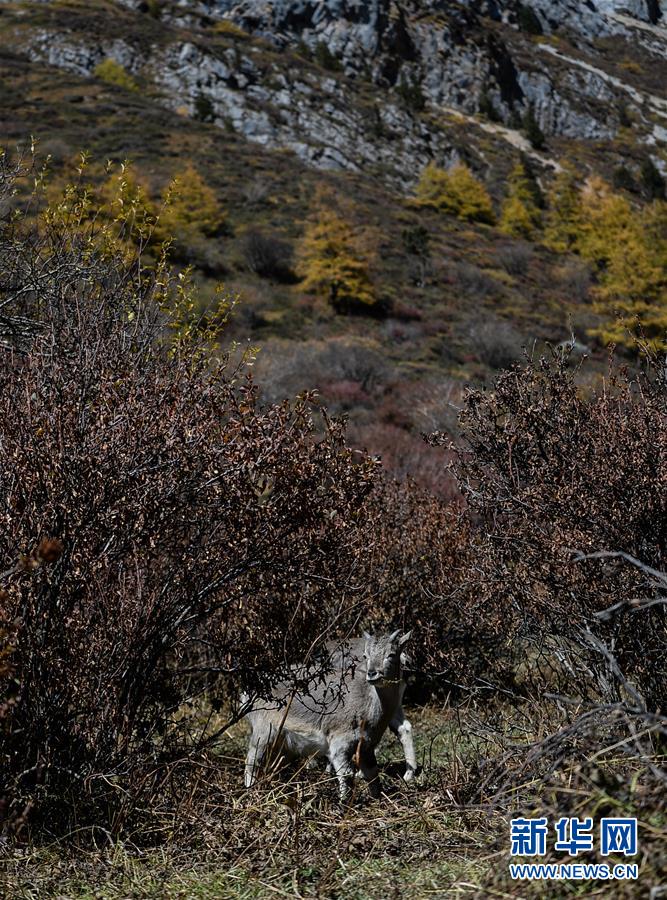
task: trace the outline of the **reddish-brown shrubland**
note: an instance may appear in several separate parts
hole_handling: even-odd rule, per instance
[[[510,811],[512,804],[561,813],[575,784],[581,803],[597,804],[601,777],[614,803],[634,804],[621,782],[641,783],[641,815],[659,807],[659,752],[666,730],[664,715],[667,422],[663,373],[653,360],[642,377],[611,377],[600,395],[585,396],[565,356],[510,369],[489,392],[471,391],[462,402],[456,382],[400,382],[373,343],[341,339],[304,345],[292,360],[278,355],[262,402],[245,361],[233,363],[216,342],[224,308],[197,319],[186,275],[176,276],[158,250],[138,207],[100,216],[75,187],[47,214],[15,218],[12,191],[21,178],[5,162],[0,174],[0,405],[0,815],[4,833],[31,826],[39,836],[92,825],[94,833],[147,843],[216,832],[222,865],[258,865],[287,839],[298,871],[305,860],[324,866],[317,882],[325,893],[330,873],[330,837],[346,819],[306,794],[290,794],[272,819],[231,789],[241,765],[229,759],[231,734],[214,754],[211,743],[238,714],[240,691],[260,694],[279,678],[299,679],[293,662],[322,660],[324,643],[370,626],[414,629],[410,663],[418,682],[456,701],[462,686],[472,693],[464,709],[436,711],[438,731],[424,737],[419,758],[431,761],[415,800],[399,800],[413,808],[414,848],[421,847],[427,808]],[[303,379],[318,381],[327,402],[354,415],[349,439],[377,454],[400,481],[391,480],[366,453],[350,450],[343,425],[317,409],[310,394],[279,402],[308,386]],[[462,444],[447,450],[424,444],[418,434],[438,428],[453,433],[452,408],[462,405]],[[300,822],[321,819],[323,807],[331,818],[316,849],[302,857]],[[465,753],[439,742],[447,763],[433,763],[433,748],[459,714]],[[127,234],[152,247],[150,261],[128,248]],[[447,466],[454,459],[463,500]],[[514,709],[491,702],[497,691]],[[403,813],[397,846],[405,849]],[[545,675],[558,683],[544,693]]]
[[[367,498],[365,510],[373,536],[365,559],[366,587],[371,596],[369,614],[371,621],[380,626],[388,622],[397,627],[414,630],[415,638],[410,647],[411,668],[419,672],[419,682],[429,684],[445,693],[463,672],[470,674],[469,658],[474,652],[476,623],[466,614],[465,605],[469,539],[469,528],[457,505],[445,501],[409,480],[400,482],[388,478]]]
[[[470,556],[480,619],[492,625],[504,645],[506,659],[532,645],[536,653],[558,641],[561,659],[571,656],[570,686],[584,694],[591,674],[600,695],[629,698],[634,708],[664,709],[666,701],[664,672],[667,659],[667,621],[662,581],[639,563],[664,572],[667,568],[667,394],[662,366],[649,358],[646,371],[631,378],[622,373],[610,374],[602,392],[585,398],[565,354],[515,368],[499,377],[492,392],[470,391],[460,423],[468,448],[459,453],[459,473],[470,512],[479,523]]]
[[[1,793],[15,810],[34,802],[34,818],[56,828],[74,815],[122,828],[122,813],[157,787],[161,763],[198,740],[178,713],[182,703],[202,690],[202,675],[232,678],[236,690],[262,691],[271,680],[292,675],[291,662],[311,656],[333,629],[343,634],[360,618],[360,596],[347,590],[363,540],[357,513],[371,485],[376,464],[346,447],[341,425],[326,418],[315,420],[309,398],[261,408],[245,366],[209,352],[212,329],[193,318],[184,280],[173,279],[164,261],[145,271],[140,257],[129,255],[108,225],[100,230],[83,197],[73,189],[57,208],[32,224],[8,215],[0,226],[1,310],[7,321],[7,346],[0,351],[0,568],[3,572],[2,616],[12,624],[10,667],[2,670],[4,726]],[[5,169],[0,184],[8,197],[18,176]]]

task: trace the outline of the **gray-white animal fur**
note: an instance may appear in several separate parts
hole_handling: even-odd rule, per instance
[[[404,716],[401,704],[405,686],[402,675],[401,650],[410,638],[410,632],[402,635],[400,629],[391,634],[369,635],[351,641],[347,650],[334,652],[330,671],[325,679],[315,679],[307,692],[290,697],[285,685],[275,687],[272,699],[247,713],[252,728],[245,767],[245,785],[250,788],[268,755],[279,753],[288,758],[326,758],[338,779],[341,798],[348,796],[356,761],[373,797],[380,796],[381,787],[375,750],[387,727],[401,740],[406,760],[405,781],[411,781],[417,768],[410,722]]]

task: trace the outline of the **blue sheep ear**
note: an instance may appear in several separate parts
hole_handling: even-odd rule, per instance
[[[372,636],[368,633],[369,632],[363,631],[363,636],[366,642],[368,642],[372,640]]]
[[[402,647],[410,640],[412,633],[412,631],[408,631],[400,638],[399,642],[399,646]]]

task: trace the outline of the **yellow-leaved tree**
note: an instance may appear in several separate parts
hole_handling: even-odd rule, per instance
[[[581,195],[577,177],[574,172],[569,169],[564,169],[557,174],[547,195],[547,209],[543,242],[548,247],[558,253],[563,253],[576,251],[582,226]]]
[[[491,199],[482,182],[477,179],[466,165],[460,163],[448,170],[439,167],[431,161],[422,172],[416,190],[416,200],[419,205],[429,206],[466,220],[494,224],[495,216]]]
[[[336,310],[342,312],[362,312],[377,313],[381,306],[369,273],[369,261],[351,224],[320,199],[317,208],[307,223],[298,250],[298,273],[302,279],[302,286],[305,290],[327,298]]]
[[[63,191],[56,185],[48,190],[48,195],[53,198],[53,211],[66,198],[70,204],[70,193],[76,195],[79,215],[85,201],[88,205],[90,219],[96,219],[100,244],[108,233],[110,250],[132,254],[141,247],[144,267],[161,256],[163,244],[169,243],[169,255],[172,260],[188,263],[210,274],[217,274],[221,267],[214,239],[225,227],[226,215],[213,190],[191,164],[162,192],[162,200],[151,197],[144,176],[132,163],[126,162],[119,165],[108,163],[104,166],[105,178],[99,184],[100,166],[91,166],[85,154],[75,169],[70,165],[71,184]]]
[[[616,193],[600,178],[592,178],[581,190],[581,224],[577,245],[577,251],[597,268],[599,283],[594,290],[598,310],[610,321],[595,332],[603,341],[632,345],[632,335],[638,324],[645,337],[658,347],[667,346],[667,215],[664,201],[656,200],[646,208],[635,209],[626,196]]]
[[[178,240],[186,240],[195,235],[207,237],[214,237],[222,233],[225,227],[226,215],[213,188],[208,183],[191,163],[182,172],[178,173],[163,193],[164,208],[160,215],[160,229]]]
[[[654,347],[664,349],[667,345],[667,203],[659,198],[646,206],[635,206],[626,194],[615,192],[601,177],[591,177],[581,186],[573,170],[563,170],[555,178],[548,196],[548,209],[545,219],[544,244],[558,253],[576,253],[591,264],[597,281],[592,291],[595,309],[603,318],[603,325],[589,332],[604,342],[634,347],[638,330]]]
[[[126,70],[122,65],[112,58],[106,58],[94,68],[94,75],[98,78],[107,83],[126,90],[135,92],[139,90],[139,86],[134,79]]]
[[[529,239],[534,239],[542,224],[542,212],[536,198],[536,193],[531,175],[523,162],[519,162],[512,171],[508,180],[508,192],[502,206],[499,226],[501,231],[513,237]]]
[[[575,247],[582,256],[592,262],[601,270],[607,271],[611,261],[618,251],[617,242],[635,238],[638,222],[633,208],[626,195],[614,192],[606,182],[596,176],[587,180],[580,190],[580,210]]]

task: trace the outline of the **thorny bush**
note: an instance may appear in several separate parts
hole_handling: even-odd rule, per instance
[[[371,494],[365,504],[366,513],[374,528],[375,540],[369,544],[364,563],[366,573],[366,590],[373,595],[368,618],[380,628],[388,622],[405,630],[414,629],[415,639],[410,645],[408,669],[411,699],[423,699],[435,690],[442,695],[456,691],[458,679],[464,674],[467,679],[486,665],[483,659],[483,643],[478,642],[479,622],[465,613],[470,561],[469,554],[470,530],[456,503],[447,502],[409,480],[401,483],[387,477]]]
[[[0,569],[3,573],[0,612],[12,651],[0,673],[3,736],[0,793],[12,814],[34,808],[32,820],[55,830],[73,820],[123,828],[121,811],[148,799],[160,783],[160,764],[198,743],[178,709],[203,687],[198,671],[233,678],[236,689],[261,692],[272,679],[292,676],[291,662],[316,655],[323,637],[357,625],[360,596],[346,590],[364,542],[357,512],[372,483],[376,464],[347,448],[340,423],[315,420],[308,398],[260,408],[245,360],[234,365],[226,354],[210,353],[216,316],[204,324],[195,320],[186,278],[173,276],[163,257],[146,269],[123,237],[133,209],[99,223],[82,191],[72,187],[54,207],[17,214],[15,194],[25,173],[3,157],[0,178],[4,215],[0,227],[0,307],[4,334],[0,359]]]
[[[473,589],[467,615],[475,614],[498,635],[499,667],[518,654],[550,655],[556,658],[571,690],[583,697],[589,690],[606,701],[624,699],[634,710],[666,709],[667,618],[665,586],[659,575],[667,569],[667,389],[660,361],[648,356],[646,370],[632,377],[612,370],[601,391],[586,398],[565,355],[517,367],[499,376],[492,391],[470,391],[460,420],[467,448],[459,453],[458,471],[471,513],[478,523],[472,553],[471,581]]]

